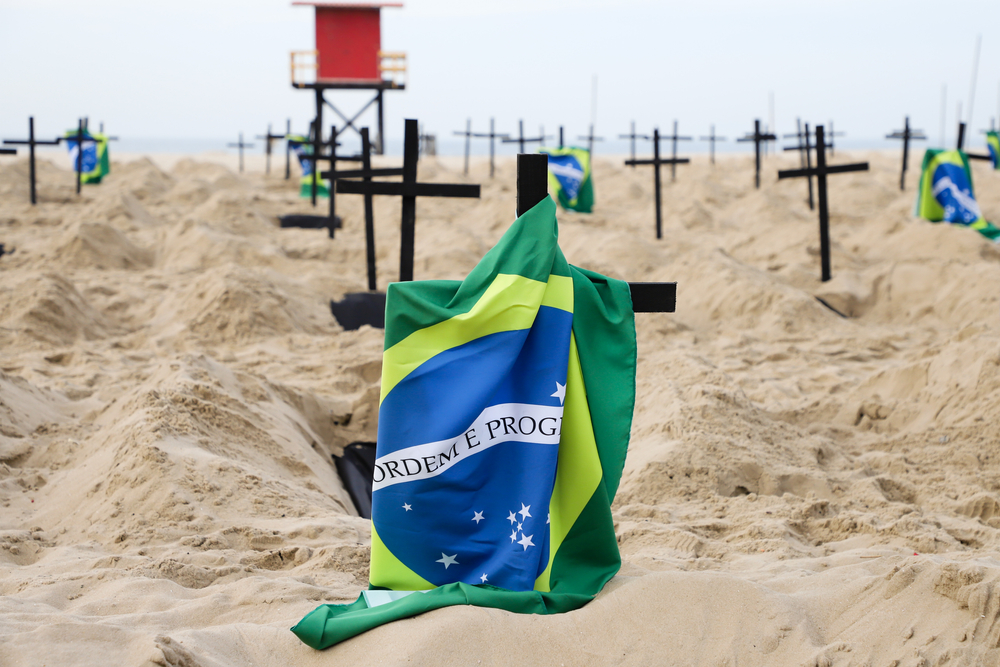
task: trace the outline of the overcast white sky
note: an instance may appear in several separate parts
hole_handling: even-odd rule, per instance
[[[405,8],[382,10],[383,48],[409,54],[408,90],[385,95],[388,138],[400,139],[403,117],[415,117],[440,137],[463,128],[469,116],[478,131],[495,115],[498,131],[515,131],[520,117],[532,131],[566,125],[568,137],[585,133],[591,116],[591,83],[598,79],[597,132],[611,137],[626,132],[632,119],[642,131],[669,129],[676,118],[682,134],[707,134],[710,123],[730,138],[751,129],[754,117],[767,121],[769,91],[773,91],[778,132],[792,132],[797,115],[814,123],[831,120],[852,139],[874,139],[900,126],[905,113],[937,143],[940,132],[942,84],[947,86],[947,133],[952,138],[958,101],[967,113],[976,34],[983,38],[972,127],[979,130],[997,116],[1000,87],[1000,0],[931,1],[865,0],[693,0],[686,2],[630,0],[404,0]],[[0,0],[0,138],[25,135],[28,114],[34,114],[39,132],[52,136],[86,115],[123,137],[216,139],[261,133],[270,122],[282,130],[287,116],[301,132],[312,116],[312,94],[290,88],[288,51],[313,48],[313,8],[295,7],[287,0]],[[354,98],[342,95],[331,98],[353,116]]]

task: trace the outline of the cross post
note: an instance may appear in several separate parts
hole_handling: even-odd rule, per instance
[[[272,134],[271,125],[269,122],[266,135],[258,135],[254,138],[260,139],[265,141],[266,168],[265,172],[268,176],[270,172],[270,168],[272,149],[272,141],[284,138],[284,135]]]
[[[416,197],[425,196],[471,198],[480,198],[480,185],[421,183],[417,181],[418,128],[416,119],[406,119],[405,124],[402,182],[390,182],[338,180],[335,185],[339,193],[402,196],[400,275],[400,281],[413,281],[416,209]]]
[[[902,165],[900,181],[900,187],[901,191],[905,191],[905,175],[908,168],[909,141],[914,140],[925,140],[927,139],[922,130],[911,130],[909,123],[909,118],[907,115],[904,120],[904,130],[897,130],[890,134],[886,135],[886,139],[902,139],[903,143]]]
[[[777,140],[777,136],[772,133],[761,133],[760,128],[760,120],[755,118],[754,125],[754,133],[745,135],[745,136],[736,140],[738,142],[746,142],[753,141],[755,145],[755,188],[759,190],[760,184],[761,152],[761,142]]]
[[[715,163],[715,143],[718,141],[725,141],[726,137],[720,137],[715,134],[715,129],[714,124],[710,126],[710,135],[706,137],[700,137],[700,141],[709,141],[710,145],[710,162],[713,166]]]
[[[494,166],[495,146],[495,138],[505,139],[510,135],[494,133],[494,120],[491,116],[490,123],[490,133],[475,133],[471,135],[472,137],[483,138],[489,138],[490,142],[490,179],[494,177],[495,170]]]
[[[501,143],[517,143],[519,148],[519,154],[525,153],[525,145],[529,143],[543,143],[547,137],[544,134],[544,129],[537,138],[525,137],[523,126],[523,120],[519,120],[519,132],[517,137],[509,137],[501,139]]]
[[[652,160],[647,159],[641,160],[635,159],[626,161],[625,166],[648,165],[653,166],[654,174],[655,207],[656,223],[656,239],[662,239],[661,189],[660,166],[664,164],[670,164],[672,167],[677,164],[685,164],[690,162],[689,158],[678,158],[674,157],[665,159],[660,159],[659,146],[659,141],[667,137],[660,137],[658,128],[654,128],[653,139],[653,146],[654,156]]]
[[[829,130],[826,134],[829,140],[828,145],[830,149],[830,155],[832,156],[835,154],[834,149],[834,142],[836,136],[842,136],[845,134],[842,132],[834,132],[834,125],[832,119],[829,122]]]
[[[286,132],[285,136],[286,146],[285,157],[286,157],[285,180],[290,180],[290,169],[291,159],[290,161],[291,149],[290,144],[288,139],[291,134],[291,121],[290,118],[286,120]]]
[[[34,132],[33,116],[29,118],[29,135],[27,140],[4,140],[2,144],[9,145],[28,145],[29,149],[29,165],[30,195],[31,205],[37,205],[36,186],[36,171],[35,146],[40,145],[58,145],[61,140],[48,141],[36,140]]]
[[[253,143],[244,143],[242,131],[239,134],[239,139],[238,143],[232,144],[227,144],[227,147],[232,148],[239,148],[239,172],[243,174],[244,168],[244,148],[253,148]]]
[[[827,176],[831,174],[861,171],[868,171],[869,166],[868,162],[840,165],[826,165],[826,139],[824,135],[824,127],[820,125],[815,128],[816,134],[816,153],[817,163],[815,168],[786,170],[778,171],[779,180],[788,178],[816,176],[817,180],[820,232],[821,272],[821,279],[824,283],[832,278],[830,254],[828,201],[827,192]]]
[[[470,140],[473,135],[471,131],[471,119],[467,119],[467,124],[465,132],[453,132],[454,135],[465,137],[464,164],[464,174],[468,176],[469,168]]]
[[[673,135],[661,137],[663,139],[670,139],[672,143],[672,150],[671,157],[673,161],[670,162],[671,170],[671,181],[675,182],[676,178],[677,152],[677,144],[678,140],[689,141],[693,138],[689,136],[678,136],[678,124],[676,120],[673,121]]]
[[[578,140],[586,140],[588,143],[588,151],[592,156],[593,150],[593,145],[594,141],[603,141],[604,139],[600,137],[594,136],[594,128],[592,123],[589,127],[589,131],[588,135],[584,136],[578,136]]]
[[[635,140],[638,139],[650,140],[652,138],[648,135],[638,135],[635,131],[635,121],[630,121],[630,133],[626,135],[619,135],[620,139],[630,139],[630,160],[635,160]],[[635,168],[634,163],[631,167]]]

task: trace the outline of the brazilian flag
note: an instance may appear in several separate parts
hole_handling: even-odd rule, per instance
[[[108,152],[108,139],[106,135],[85,130],[82,134],[82,142],[78,142],[78,129],[65,131],[62,139],[66,142],[72,166],[73,171],[77,171],[78,157],[82,149],[81,172],[81,183],[88,184],[99,184],[104,176],[110,172],[110,164]]]
[[[373,482],[370,588],[352,605],[320,605],[291,630],[310,647],[323,649],[381,624],[450,605],[476,605],[518,613],[549,614],[570,611],[588,603],[617,572],[621,564],[610,507],[623,470],[635,398],[636,340],[629,285],[568,264],[558,246],[555,203],[548,197],[518,219],[464,281],[427,281],[390,284],[387,294],[385,340],[376,458]]]
[[[310,138],[303,135],[287,135],[286,140],[290,148],[298,158],[302,174],[300,181],[300,197],[311,199],[313,183],[312,171],[315,162],[311,157],[313,149]],[[317,174],[317,197],[329,197],[329,190],[330,184],[328,180],[320,179]]]
[[[1000,235],[1000,230],[984,218],[973,193],[972,176],[968,158],[965,153],[957,150],[930,149],[925,152],[915,214],[920,217],[933,222],[945,221],[950,223],[964,225],[976,230],[989,239],[996,240]]]
[[[587,213],[592,212],[594,201],[590,152],[586,149],[575,147],[564,147],[562,148],[541,148],[540,152],[548,154],[549,178],[549,188],[556,193],[558,202],[564,209]]]
[[[992,130],[987,132],[986,139],[989,152],[994,169],[1000,170],[1000,136],[998,136],[998,132]]]

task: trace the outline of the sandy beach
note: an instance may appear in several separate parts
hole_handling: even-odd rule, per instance
[[[344,331],[330,316],[329,301],[366,288],[361,197],[340,195],[336,204],[345,224],[332,241],[323,230],[279,229],[277,215],[312,212],[277,154],[267,177],[259,153],[239,175],[235,156],[144,158],[113,153],[112,174],[78,197],[64,158],[39,162],[39,206],[28,204],[27,158],[0,158],[0,242],[16,250],[0,260],[0,666],[121,665],[176,667],[355,665],[495,665],[775,667],[999,665],[1000,646],[1000,248],[965,228],[913,219],[920,153],[912,157],[906,192],[899,192],[899,151],[837,153],[832,162],[869,160],[872,171],[830,177],[833,281],[819,282],[818,216],[807,207],[805,181],[776,181],[776,169],[798,167],[797,155],[769,156],[756,191],[752,155],[697,156],[664,181],[664,239],[655,241],[651,170],[598,154],[594,170],[597,203],[593,215],[560,212],[560,244],[570,263],[624,280],[679,282],[677,313],[638,315],[638,397],[624,477],[613,507],[623,566],[597,599],[576,612],[545,617],[458,606],[383,626],[320,653],[305,646],[287,629],[321,603],[351,603],[367,585],[371,525],[357,516],[330,459],[350,442],[375,440],[382,345],[381,330]],[[493,181],[483,158],[463,177],[461,158],[427,158],[419,166],[422,181],[483,183],[481,200],[420,200],[417,206],[416,279],[462,279],[514,220],[515,158],[500,157]],[[375,210],[380,290],[398,276],[400,203],[378,197]],[[1000,221],[1000,174],[978,161],[972,165],[977,196],[987,218]]]

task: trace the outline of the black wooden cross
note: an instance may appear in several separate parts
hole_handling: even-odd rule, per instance
[[[833,156],[834,154],[834,145],[836,136],[844,136],[844,132],[834,132],[834,125],[832,119],[829,122],[829,131],[825,134],[829,140],[828,145],[830,149],[830,155]]]
[[[239,139],[238,143],[227,144],[227,147],[232,148],[239,148],[239,172],[243,174],[244,168],[244,148],[253,148],[253,143],[244,143],[243,138],[243,133],[239,132]]]
[[[965,152],[964,147],[964,141],[966,129],[966,124],[963,122],[959,122],[957,149],[960,151],[964,152],[969,159],[973,159],[985,161],[991,161],[992,159],[989,154],[977,154]]]
[[[489,138],[490,142],[490,179],[494,177],[495,138],[508,138],[509,134],[499,134],[494,132],[494,119],[490,118],[490,133],[475,133],[471,135],[472,137],[483,138]]]
[[[265,141],[265,149],[266,161],[265,174],[269,176],[270,170],[270,166],[272,151],[272,145],[273,141],[283,139],[286,135],[273,134],[271,125],[269,122],[266,135],[258,135],[254,138],[260,139]]]
[[[755,188],[759,189],[760,185],[761,151],[761,143],[764,142],[777,140],[777,136],[772,133],[761,133],[760,128],[760,122],[758,118],[754,122],[754,133],[745,135],[745,136],[736,140],[738,142],[746,142],[753,141],[755,145],[755,162],[756,166],[755,177]]]
[[[548,196],[548,156],[544,154],[518,154],[517,159],[517,190],[516,213],[519,218]],[[677,284],[672,282],[665,283],[629,282],[633,309],[634,313],[676,312],[676,290]]]
[[[364,195],[366,254],[368,292],[347,293],[342,301],[331,301],[330,306],[332,314],[345,330],[354,330],[365,324],[378,328],[384,328],[385,304],[385,292],[377,292],[376,252],[373,210],[373,194],[367,191]],[[347,177],[363,179],[362,184],[370,184],[373,176],[393,176],[402,175],[403,168],[371,169],[372,146],[370,141],[368,128],[364,127],[360,130],[362,142],[362,166],[360,170],[339,172],[340,179]]]
[[[710,162],[713,166],[715,163],[715,143],[718,141],[725,141],[726,137],[720,137],[715,134],[714,124],[710,126],[710,134],[706,137],[700,137],[700,141],[709,141],[710,145]]]
[[[800,120],[797,118],[798,133],[790,135],[783,135],[786,137],[797,137],[799,141],[797,145],[783,148],[786,151],[798,150],[800,155],[800,168],[812,169],[812,162],[811,153],[814,147],[811,144],[811,135],[808,121],[804,126],[804,132]],[[810,210],[815,210],[814,202],[812,176],[807,176],[808,188],[808,202]],[[828,149],[831,144],[827,144]]]
[[[418,149],[418,158],[424,155],[436,155],[436,134],[426,134],[421,124],[419,135]]]
[[[473,198],[480,198],[480,185],[423,183],[417,182],[418,127],[416,119],[405,119],[403,182],[389,182],[337,180],[336,191],[340,193],[402,196],[400,275],[400,281],[412,281],[413,277],[416,208],[417,197],[422,196]]]
[[[519,148],[519,153],[525,153],[525,145],[529,143],[544,143],[545,139],[549,138],[544,135],[544,130],[540,133],[538,137],[524,137],[523,120],[519,120],[519,132],[517,137],[509,137],[501,139],[501,143],[517,143]]]
[[[474,136],[471,130],[471,119],[467,119],[467,124],[465,132],[453,132],[454,135],[459,136],[465,136],[464,164],[464,174],[468,176],[469,166],[470,145],[471,137]]]
[[[619,135],[620,139],[630,139],[630,160],[635,160],[635,140],[638,139],[650,140],[652,138],[648,135],[638,135],[635,131],[635,121],[630,121],[630,134],[626,135]],[[633,163],[633,169],[636,167]]]
[[[291,154],[291,145],[289,141],[289,138],[291,134],[291,121],[290,118],[286,120],[286,133],[284,138],[286,142],[286,152],[285,150],[286,159],[285,180],[289,180],[291,172],[290,168],[291,160],[290,158]]]
[[[906,116],[904,122],[904,130],[897,130],[890,134],[886,135],[886,138],[893,139],[902,139],[903,145],[902,165],[900,183],[901,192],[905,190],[905,175],[908,168],[909,141],[914,140],[925,140],[927,139],[922,130],[911,130],[909,123],[909,117]]]
[[[578,136],[578,140],[586,140],[588,143],[588,153],[593,154],[593,145],[594,141],[601,141],[605,140],[601,137],[594,136],[594,132],[593,123],[589,127],[589,131],[588,135],[582,136]]]
[[[676,165],[680,162],[677,162],[677,144],[678,140],[687,141],[693,140],[691,136],[678,136],[678,124],[676,120],[673,123],[673,135],[660,137],[662,139],[670,139],[672,143],[671,159],[675,161],[670,162],[671,170],[671,180],[673,183],[676,179]]]
[[[829,226],[829,217],[827,195],[827,176],[831,174],[861,171],[866,171],[870,168],[868,162],[840,165],[826,165],[826,140],[824,134],[824,127],[820,125],[815,128],[816,134],[816,151],[817,163],[815,168],[784,170],[778,172],[779,180],[788,178],[816,176],[817,181],[820,229],[821,273],[821,279],[824,283],[832,278],[830,255]]]
[[[340,144],[337,140],[340,134],[335,126],[331,126],[330,153],[323,157],[330,163],[330,170],[320,172],[320,177],[329,181],[329,214],[326,219],[319,216],[294,216],[299,218],[312,217],[322,220],[325,224],[317,224],[312,227],[328,226],[330,238],[334,237],[334,228],[341,228],[341,220],[336,214],[336,181],[345,178],[359,178],[365,176],[403,176],[403,168],[394,168],[370,169],[370,157],[372,149],[370,140],[368,146],[369,154],[365,155],[363,150],[361,154],[346,156],[337,155],[336,148]],[[337,167],[337,162],[360,162],[364,164],[367,159],[369,167],[363,167],[359,170],[342,170]],[[369,137],[369,131],[367,127],[359,129],[363,137]]]
[[[559,126],[558,144],[558,148],[564,148],[564,130],[563,126]]]
[[[665,159],[660,159],[659,148],[659,141],[664,138],[659,136],[658,128],[655,128],[653,135],[653,145],[654,155],[653,159],[634,159],[625,161],[625,165],[629,166],[644,165],[652,165],[654,169],[655,208],[656,220],[656,239],[662,239],[661,189],[660,166],[664,164],[669,164],[673,167],[677,164],[685,164],[690,162],[689,158],[678,158],[674,157]]]
[[[29,149],[29,165],[30,195],[31,205],[37,204],[36,189],[36,173],[35,146],[42,145],[58,145],[61,140],[57,139],[52,141],[42,141],[35,139],[34,130],[33,117],[29,117],[29,131],[27,140],[4,140],[3,143],[7,145],[28,145]],[[11,150],[16,151],[16,149]]]

